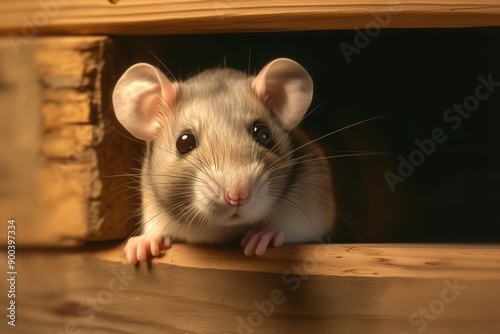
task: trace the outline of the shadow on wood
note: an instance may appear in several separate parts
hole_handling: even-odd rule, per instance
[[[240,248],[206,248],[177,244],[161,258],[137,267],[125,264],[121,244],[104,247],[88,246],[79,251],[23,251],[18,254],[18,293],[16,299],[19,313],[15,333],[86,333],[276,333],[280,332],[299,333],[310,331],[317,333],[414,333],[424,329],[429,333],[493,333],[500,325],[498,306],[500,298],[500,249],[495,246],[362,245],[287,245],[282,248],[269,250],[264,257],[245,257]],[[3,321],[0,328],[11,330]],[[7,295],[2,293],[2,305]]]

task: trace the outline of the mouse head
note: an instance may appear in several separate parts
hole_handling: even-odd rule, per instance
[[[183,82],[171,82],[159,69],[147,64],[137,64],[129,68],[118,81],[113,93],[113,103],[117,118],[132,135],[139,139],[150,142],[143,169],[143,185],[152,191],[157,201],[178,221],[195,226],[207,224],[232,225],[258,223],[270,218],[273,214],[273,204],[284,195],[296,160],[293,144],[293,133],[311,103],[313,90],[312,80],[304,68],[290,59],[280,58],[269,63],[255,76],[248,76],[241,72],[229,69],[214,69],[205,71]]]

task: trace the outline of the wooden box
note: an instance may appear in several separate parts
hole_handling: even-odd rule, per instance
[[[139,198],[131,174],[137,173],[143,148],[115,121],[110,98],[114,84],[126,67],[141,60],[158,65],[162,59],[182,78],[209,66],[225,65],[254,70],[277,56],[294,56],[319,79],[315,103],[320,110],[308,123],[313,132],[334,121],[338,128],[369,116],[368,106],[382,105],[384,92],[409,83],[416,75],[430,73],[428,87],[409,86],[410,96],[435,105],[422,113],[429,123],[386,123],[402,143],[437,128],[434,117],[440,118],[454,103],[464,101],[482,80],[500,80],[500,4],[493,0],[470,3],[436,0],[429,2],[393,1],[384,2],[278,1],[154,1],[24,0],[3,2],[0,25],[0,135],[0,245],[5,255],[0,267],[7,277],[0,286],[0,303],[3,307],[1,333],[304,333],[496,333],[500,327],[500,235],[496,210],[498,175],[498,92],[490,91],[490,97],[460,130],[447,133],[455,145],[440,146],[436,161],[456,160],[458,156],[475,161],[459,172],[439,178],[428,171],[431,161],[392,192],[383,173],[397,170],[399,161],[392,153],[397,138],[380,137],[381,127],[363,127],[354,138],[343,133],[331,143],[347,143],[346,149],[386,153],[363,169],[358,160],[340,170],[351,179],[340,183],[341,189],[356,196],[341,199],[342,209],[351,212],[338,233],[347,237],[334,243],[291,245],[269,250],[264,257],[246,258],[237,246],[213,248],[176,244],[159,259],[137,267],[126,264],[122,251],[125,238],[136,229]],[[400,95],[400,109],[394,104],[385,104],[387,114],[399,121],[410,118],[427,105]],[[364,111],[348,105],[321,106],[333,91],[366,105]],[[374,70],[370,82],[357,79],[362,69]],[[397,60],[405,53],[417,53],[402,67]],[[390,87],[383,73],[402,74]],[[433,52],[440,61],[433,65],[425,55]],[[439,180],[448,182],[447,188],[432,188]],[[421,184],[422,175],[432,175],[427,184]],[[467,76],[462,80],[453,74],[455,69]],[[413,40],[427,52],[418,53]],[[439,91],[430,98],[424,98],[434,89]],[[465,60],[478,66],[468,69]],[[465,179],[464,187],[452,186]],[[15,224],[15,240],[9,232]],[[458,28],[452,30],[414,28]]]

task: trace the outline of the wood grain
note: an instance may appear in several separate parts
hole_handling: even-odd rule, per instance
[[[431,27],[475,27],[500,25],[500,3],[495,0],[467,1],[435,0],[425,2],[408,0],[380,1],[373,0],[355,1],[304,0],[296,1],[277,0],[272,2],[261,0],[248,1],[238,0],[181,0],[177,1],[141,0],[114,1],[100,0],[8,0],[3,2],[0,17],[0,32],[5,35],[10,34],[11,39],[28,39],[35,35],[54,34],[87,34],[142,35],[226,32],[285,31],[349,29],[374,25],[377,21],[373,15],[382,15],[382,25],[390,28]],[[44,7],[39,3],[52,4]]]
[[[264,257],[245,257],[239,248],[206,248],[177,244],[160,259],[156,259],[149,265],[132,266],[124,263],[121,244],[104,247],[86,247],[76,251],[23,251],[19,253],[18,280],[18,303],[22,312],[15,329],[15,333],[73,333],[156,333],[303,333],[309,331],[316,333],[417,333],[425,327],[425,333],[494,333],[500,326],[499,304],[500,298],[500,246],[462,245],[437,246],[427,245],[322,245],[319,251],[318,245],[288,245],[282,248],[269,250]],[[420,314],[421,309],[429,311],[429,320]],[[0,302],[5,304],[6,294],[1,293]],[[10,329],[1,321],[0,330]]]
[[[361,244],[343,245],[321,244],[305,244],[297,245],[289,244],[277,249],[272,249],[264,258],[244,257],[239,246],[232,248],[223,247],[219,248],[194,246],[185,244],[174,244],[170,250],[164,252],[164,256],[154,261],[155,263],[203,269],[233,270],[279,274],[297,264],[296,270],[298,274],[307,274],[308,267],[315,267],[314,275],[335,276],[390,277],[404,277],[433,278],[448,277],[454,274],[469,278],[483,278],[500,279],[500,247],[496,245],[487,246],[475,245],[463,245],[399,244]],[[120,247],[96,253],[99,258],[111,261],[125,261]]]
[[[129,235],[134,225],[122,225],[132,213],[133,201],[127,198],[133,194],[124,184],[131,180],[126,177],[110,177],[114,175],[129,172],[132,165],[137,165],[140,151],[133,142],[127,142],[121,134],[127,133],[115,123],[110,98],[116,71],[113,67],[118,65],[113,57],[113,45],[107,37],[66,37],[62,38],[38,38],[17,53],[8,40],[0,40],[0,79],[8,89],[1,91],[0,115],[4,137],[0,144],[3,153],[0,157],[0,165],[6,171],[7,181],[0,195],[0,234],[6,230],[7,219],[15,218],[24,231],[31,232],[19,234],[18,245],[76,246],[88,240],[106,240],[122,238]],[[123,210],[124,205],[129,209]]]

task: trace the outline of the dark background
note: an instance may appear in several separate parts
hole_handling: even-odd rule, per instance
[[[293,58],[307,69],[316,84],[312,108],[318,107],[303,123],[313,138],[380,114],[386,117],[349,128],[332,135],[322,143],[330,156],[366,150],[374,155],[331,159],[332,163],[339,216],[336,227],[337,242],[500,242],[500,87],[454,131],[443,119],[443,113],[455,103],[462,104],[465,98],[475,93],[479,75],[486,79],[491,73],[495,82],[500,82],[500,28],[482,28],[477,29],[389,29],[380,31],[359,54],[353,54],[349,64],[339,46],[343,42],[354,46],[357,31],[302,32],[141,37],[119,37],[129,61],[126,65],[142,61],[164,68],[152,54],[158,57],[178,79],[184,79],[206,68],[227,66],[255,74],[269,61],[281,57]],[[445,143],[436,144],[435,152],[402,183],[397,184],[392,193],[384,177],[386,171],[397,173],[399,155],[407,158],[416,147],[414,141],[429,138],[434,128],[442,128],[448,137]]]

